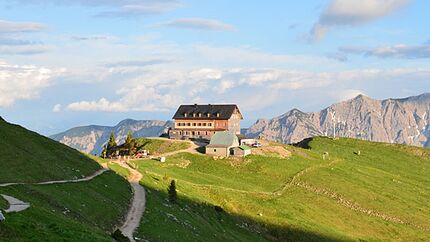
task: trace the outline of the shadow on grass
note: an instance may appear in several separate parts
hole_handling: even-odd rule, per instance
[[[306,138],[301,141],[297,143],[294,143],[292,144],[293,146],[305,149],[311,149],[310,145],[308,144],[314,139],[312,138]]]
[[[147,194],[147,199],[146,210],[140,227],[138,231],[137,237],[153,241],[347,241],[348,239],[342,239],[330,237],[313,232],[290,227],[285,227],[266,223],[244,216],[230,212],[220,205],[194,201],[179,195],[178,203],[174,204],[169,203],[167,197],[167,192],[162,191],[146,186]]]

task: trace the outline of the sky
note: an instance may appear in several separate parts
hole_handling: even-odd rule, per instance
[[[0,0],[0,117],[46,135],[54,134],[73,127],[92,124],[112,126],[126,118],[142,120],[151,119],[169,120],[180,104],[209,103],[237,103],[244,116],[243,127],[247,127],[260,118],[272,118],[295,108],[308,112],[321,110],[331,104],[363,94],[376,99],[408,97],[430,91],[430,14],[430,2],[425,0],[343,0],[273,1],[133,0]]]

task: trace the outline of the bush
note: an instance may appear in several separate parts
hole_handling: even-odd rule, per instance
[[[177,203],[177,196],[175,180],[172,180],[168,189],[168,197],[170,202],[173,203]]]

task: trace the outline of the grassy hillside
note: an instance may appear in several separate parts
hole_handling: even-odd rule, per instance
[[[428,150],[419,148],[346,139],[315,138],[308,143],[309,150],[290,146],[283,147],[292,154],[288,157],[279,157],[263,154],[250,156],[242,160],[225,159],[215,160],[207,156],[181,153],[167,158],[166,164],[155,161],[135,161],[144,176],[142,182],[150,191],[147,197],[147,209],[137,236],[153,241],[168,241],[174,238],[183,241],[217,241],[232,238],[236,241],[285,240],[313,241],[332,240],[346,241],[369,240],[401,240],[405,241],[430,240],[430,175],[430,156]],[[166,200],[166,190],[171,179],[176,179],[180,201],[178,205],[170,205]],[[220,206],[223,211],[214,207]]]
[[[31,183],[45,181],[74,179],[89,175],[102,168],[95,160],[75,150],[20,127],[0,120],[0,183],[19,182],[30,183],[25,185],[17,185],[5,187],[0,187],[0,194],[8,195],[31,204],[28,209],[20,212],[4,214],[7,220],[0,224],[0,241],[113,241],[110,235],[116,227],[121,224],[128,209],[132,195],[129,183],[122,177],[110,171],[104,173],[89,181],[74,183],[43,185],[31,185]],[[7,209],[8,203],[0,196],[0,209]]]
[[[128,209],[129,202],[131,198],[131,191],[127,181],[112,172],[108,172],[88,182],[51,185],[22,185],[4,188],[0,188],[0,194],[6,194],[17,198],[23,201],[31,203],[31,207],[24,211],[16,213],[6,214],[6,221],[0,224],[0,241],[113,241],[110,234],[114,229],[122,220]],[[5,208],[5,204],[0,201],[0,208]]]
[[[0,179],[0,183],[15,182],[38,182],[50,180],[70,179],[77,178],[91,174],[100,168],[98,164],[84,155],[71,148],[18,126],[0,120],[0,154],[1,160]]]
[[[167,139],[156,139],[140,138],[136,138],[136,143],[138,150],[147,150],[152,154],[161,154],[179,150],[187,149],[191,145],[187,142],[183,141],[175,141]]]

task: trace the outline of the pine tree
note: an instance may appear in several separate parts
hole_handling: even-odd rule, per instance
[[[116,139],[114,133],[111,133],[110,137],[106,146],[106,150],[107,156],[111,156],[114,153],[117,146]]]
[[[168,198],[171,203],[177,203],[177,196],[175,180],[172,180],[168,189]]]
[[[132,133],[130,132],[129,131],[125,142],[126,145],[130,145],[132,143],[133,139]]]
[[[126,140],[124,144],[124,147],[127,151],[129,155],[133,155],[135,146],[135,141],[133,137],[131,132],[129,132],[127,136]]]
[[[117,145],[115,136],[113,132],[112,132],[109,139],[107,146],[108,151],[109,150],[116,147]]]

